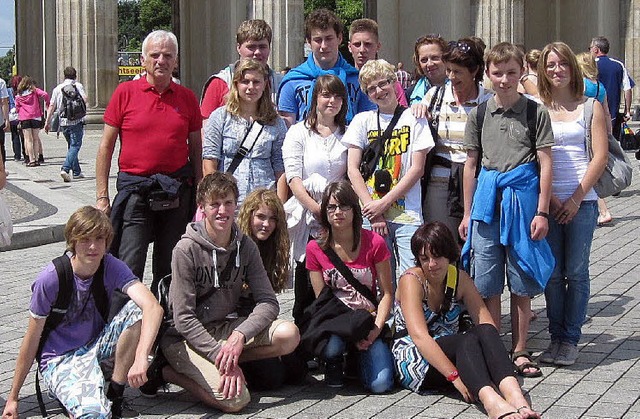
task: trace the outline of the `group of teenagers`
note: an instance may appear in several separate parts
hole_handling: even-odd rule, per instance
[[[322,8],[307,16],[305,34],[312,51],[307,61],[280,78],[265,65],[272,34],[263,20],[246,21],[238,30],[239,61],[211,77],[203,94],[203,178],[197,186],[195,218],[173,249],[166,321],[155,297],[122,261],[106,253],[114,234],[109,218],[99,209],[84,206],[73,214],[65,229],[67,248],[76,279],[78,311],[91,300],[90,279],[102,268],[108,294],[119,288],[132,299],[112,320],[78,318],[53,330],[42,348],[39,369],[46,386],[74,417],[125,417],[124,384],[139,387],[144,395],[155,396],[164,382],[180,385],[207,405],[228,412],[238,412],[250,402],[248,389],[267,389],[304,380],[310,357],[322,360],[327,386],[342,387],[345,375],[355,375],[370,393],[388,393],[396,384],[419,393],[452,387],[468,402],[479,401],[491,419],[541,418],[524,397],[517,376],[536,377],[543,373],[526,348],[532,297],[545,292],[551,341],[538,360],[560,366],[575,363],[589,296],[589,253],[597,216],[595,185],[607,161],[607,122],[601,103],[585,98],[583,76],[573,51],[560,41],[543,48],[538,65],[538,102],[517,92],[525,70],[524,53],[512,43],[499,43],[486,52],[478,39],[464,38],[449,43],[434,34],[416,40],[414,60],[419,77],[410,92],[399,87],[394,66],[376,56],[379,46],[376,22],[364,18],[351,25],[349,44],[357,67],[350,66],[338,52],[344,27],[335,14]],[[37,341],[53,301],[57,275],[52,263],[40,274],[33,287],[30,320],[3,417],[17,416],[18,392],[36,355]],[[511,348],[508,352],[501,341],[501,296],[506,281],[511,294]],[[294,283],[293,322],[280,320],[276,294]],[[347,309],[344,319],[363,321],[358,329],[324,311],[319,299],[337,299]],[[110,381],[105,392],[100,361],[116,355]],[[78,334],[97,336],[79,349],[68,344]],[[96,393],[84,394],[89,386],[98,386]]]

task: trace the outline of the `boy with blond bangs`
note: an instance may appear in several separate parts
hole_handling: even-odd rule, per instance
[[[545,239],[549,228],[548,222],[552,175],[551,150],[554,140],[549,114],[544,107],[518,93],[517,88],[523,69],[523,53],[511,43],[499,43],[488,53],[486,74],[492,83],[496,96],[471,111],[466,125],[464,141],[468,156],[464,168],[464,216],[459,228],[460,236],[466,240],[462,256],[463,265],[470,273],[492,316],[495,325],[500,325],[501,309],[500,298],[504,288],[505,273],[511,296],[512,357],[517,372],[524,377],[537,377],[543,374],[525,348],[531,315],[530,298],[543,292],[554,268],[554,259],[549,246]],[[476,179],[478,165],[482,167]]]
[[[74,212],[67,223],[64,233],[67,245],[67,253],[48,265],[38,276],[32,287],[29,322],[18,356],[11,389],[3,413],[3,417],[18,417],[18,400],[19,392],[33,363],[37,358],[39,372],[46,387],[72,417],[138,417],[123,398],[125,384],[138,388],[147,382],[146,371],[152,359],[152,348],[162,317],[162,308],[147,288],[132,272],[125,263],[106,253],[114,234],[109,218],[95,207],[85,206]],[[110,321],[106,320],[109,309],[108,302],[113,302],[116,289],[126,293],[130,299]],[[69,259],[72,276],[71,283],[63,288],[64,278],[59,277],[57,260],[65,266],[64,257]],[[114,359],[110,382],[106,390],[104,370],[109,370],[102,361]],[[60,304],[62,289],[71,290],[70,300],[65,309]],[[46,320],[64,309],[66,314],[53,326]]]

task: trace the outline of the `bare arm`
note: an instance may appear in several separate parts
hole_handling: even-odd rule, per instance
[[[105,124],[104,126],[103,133],[98,150],[96,161],[96,207],[108,214],[110,211],[109,186],[108,182],[111,165],[111,161],[113,154],[115,143],[119,133],[119,128]]]
[[[8,98],[4,98],[0,100],[1,105],[1,109],[5,124],[4,130],[7,132],[11,131],[10,130],[9,109],[9,103]]]
[[[309,273],[311,284],[313,288],[316,299],[320,294],[322,290],[325,286],[324,280],[322,274],[322,272],[318,271],[309,271]]]
[[[30,316],[26,332],[21,345],[18,355],[11,387],[3,413],[3,418],[18,418],[18,405],[19,393],[35,359],[37,350],[46,319],[37,319]]]
[[[473,197],[475,192],[477,180],[476,181],[475,174],[477,169],[477,165],[482,163],[478,159],[480,153],[476,150],[467,150],[467,157],[463,172],[463,183],[464,205],[464,214],[458,229],[459,234],[462,239],[466,241],[468,236],[468,231],[470,223],[470,219]]]
[[[537,150],[537,155],[540,171],[540,192],[538,202],[537,211],[549,214],[550,201],[552,184],[552,164],[551,147],[546,147]],[[540,240],[547,236],[549,227],[547,218],[543,216],[535,216],[532,221],[530,229],[531,238],[534,240]]]
[[[196,185],[198,185],[203,176],[202,146],[202,139],[200,130],[189,133],[188,139],[189,153],[189,158],[194,170],[195,175]]]
[[[460,270],[459,273],[457,299],[462,300],[464,303],[475,324],[490,324],[497,327],[494,323],[489,311],[484,303],[484,302],[475,285],[466,272]]]
[[[362,158],[363,152],[361,148],[351,145],[349,145],[348,149],[347,172],[348,177],[356,193],[362,204],[366,204],[372,200],[367,187],[359,169]]]
[[[152,348],[163,317],[163,309],[148,288],[141,282],[137,282],[128,287],[127,294],[142,310],[142,324],[140,336],[136,350],[134,361],[128,373],[128,382],[133,387],[138,387],[147,381],[146,372],[149,365],[148,357],[152,352]]]

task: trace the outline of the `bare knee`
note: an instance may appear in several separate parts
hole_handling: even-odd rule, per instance
[[[271,343],[279,349],[279,355],[285,355],[294,351],[297,347],[300,341],[300,335],[298,327],[292,322],[287,321],[282,323],[275,329]]]

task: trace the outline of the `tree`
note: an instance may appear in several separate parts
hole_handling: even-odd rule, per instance
[[[122,51],[137,51],[133,47],[137,46],[139,51],[139,46],[143,37],[143,33],[140,24],[140,4],[138,0],[118,0],[118,49]]]
[[[13,49],[9,49],[4,57],[0,57],[0,77],[6,81],[8,81],[11,77],[13,72],[14,58],[14,53]]]
[[[172,0],[140,0],[140,26],[145,34],[157,29],[172,30]]]

